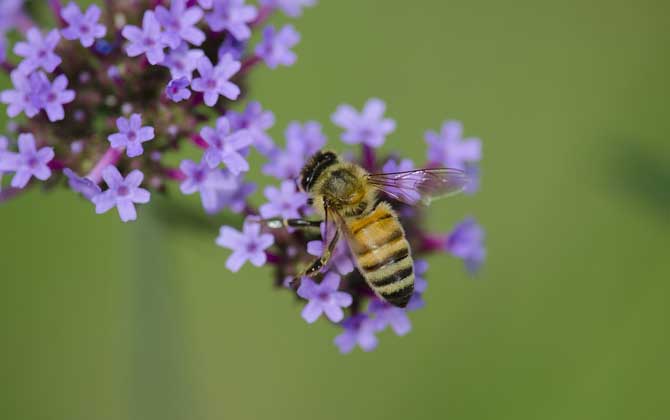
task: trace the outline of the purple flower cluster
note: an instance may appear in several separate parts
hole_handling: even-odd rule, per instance
[[[427,255],[446,253],[462,260],[469,272],[476,272],[485,259],[484,232],[474,219],[467,218],[448,233],[427,232],[423,226],[424,210],[395,201],[392,189],[383,198],[397,210],[413,251],[415,280],[414,293],[406,309],[395,307],[377,298],[362,276],[344,238],[333,248],[330,260],[313,278],[303,277],[297,285],[287,281],[317,257],[323,255],[339,226],[332,221],[304,229],[274,226],[265,219],[310,218],[314,213],[308,196],[296,182],[306,161],[328,143],[321,123],[292,121],[285,129],[283,145],[274,141],[269,132],[275,126],[275,115],[253,99],[241,107],[234,103],[250,96],[248,74],[263,62],[269,69],[294,65],[300,36],[291,23],[277,28],[264,23],[277,12],[296,18],[317,0],[260,0],[258,7],[243,0],[179,0],[148,2],[156,6],[147,10],[134,0],[106,1],[104,9],[93,4],[84,9],[75,2],[49,1],[59,27],[40,29],[31,19],[21,0],[3,0],[0,4],[0,70],[9,73],[12,86],[0,93],[0,100],[15,129],[0,138],[0,190],[3,181],[12,194],[0,193],[0,201],[45,180],[51,188],[62,183],[92,204],[92,211],[101,214],[114,209],[123,223],[138,220],[138,204],[148,204],[152,195],[178,189],[184,196],[198,196],[206,214],[228,211],[240,215],[238,227],[222,226],[215,244],[232,251],[224,266],[235,273],[246,264],[273,266],[276,287],[290,292],[301,301],[303,319],[310,324],[323,317],[341,329],[334,343],[345,354],[358,346],[368,352],[378,345],[377,335],[388,328],[401,337],[412,330],[408,312],[425,307]],[[439,132],[426,132],[427,160],[420,164],[379,150],[396,129],[396,122],[386,116],[386,103],[379,99],[369,99],[360,111],[348,104],[338,106],[330,119],[342,131],[340,138],[346,147],[357,147],[342,155],[372,172],[402,172],[424,167],[450,167],[464,170],[472,177],[467,193],[478,191],[481,140],[464,138],[461,123],[448,120]],[[13,46],[14,58],[7,58],[5,33],[16,29],[21,40]],[[247,180],[248,174],[261,172],[275,180],[263,188]],[[181,152],[187,148],[195,159],[183,159]],[[259,167],[253,167],[254,157],[264,160]],[[264,202],[256,207],[252,195]]]

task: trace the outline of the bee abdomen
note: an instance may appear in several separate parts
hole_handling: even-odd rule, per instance
[[[406,239],[402,227],[392,211],[384,206],[377,209],[369,215],[350,224],[352,250],[355,254],[359,269],[373,290],[381,297],[395,306],[405,307],[413,294],[414,282],[413,261],[411,255],[409,244]]]

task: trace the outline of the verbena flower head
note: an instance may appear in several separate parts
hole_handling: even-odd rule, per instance
[[[364,144],[371,147],[377,148],[384,144],[386,137],[394,131],[396,125],[394,120],[390,119],[384,118],[386,107],[385,103],[381,100],[375,98],[368,101],[365,105],[362,112],[358,113],[351,105],[341,105],[332,116],[332,121],[346,131],[342,135],[342,139],[345,143],[352,144]]]
[[[301,38],[294,26],[276,22],[277,27],[265,23],[279,13],[296,18],[315,0],[261,0],[258,7],[241,0],[182,0],[143,2],[124,0],[100,2],[83,10],[74,2],[49,1],[57,27],[40,27],[32,21],[21,0],[0,0],[0,70],[10,75],[11,85],[0,93],[1,110],[10,117],[10,133],[0,133],[0,203],[25,190],[44,186],[43,190],[66,187],[91,204],[91,212],[104,213],[115,210],[122,223],[136,220],[153,195],[179,191],[185,200],[200,201],[206,214],[228,213],[231,226],[221,226],[216,242],[228,256],[224,268],[236,273],[246,264],[271,267],[277,290],[296,298],[296,323],[300,304],[304,321],[332,323],[339,331],[334,343],[342,353],[377,348],[379,334],[388,329],[401,336],[410,333],[412,312],[424,308],[430,271],[426,258],[452,255],[462,260],[472,273],[485,261],[484,229],[469,217],[450,231],[446,226],[438,232],[425,228],[426,209],[405,202],[419,203],[421,196],[416,177],[400,178],[378,197],[395,209],[414,257],[414,292],[404,310],[380,300],[367,284],[350,249],[346,232],[340,232],[338,244],[329,247],[341,226],[340,219],[321,221],[307,194],[298,187],[301,170],[318,150],[346,148],[340,157],[374,173],[403,173],[419,168],[447,166],[464,170],[472,181],[466,187],[467,194],[477,193],[480,177],[481,141],[462,137],[461,123],[446,122],[440,132],[427,132],[427,161],[412,161],[392,152],[399,140],[392,138],[396,122],[386,116],[386,104],[380,99],[368,99],[361,111],[349,105],[336,106],[330,120],[342,130],[340,147],[328,143],[322,121],[290,122],[283,132],[285,143],[273,141],[276,112],[260,106],[265,99],[248,77],[252,72],[297,63],[294,48]],[[9,29],[21,40],[11,47],[17,54],[5,56],[3,44]],[[274,178],[261,184],[248,181],[260,172]],[[321,265],[314,262],[331,251],[330,259]],[[314,263],[308,277],[302,271]],[[409,187],[415,188],[414,195],[404,192]]]

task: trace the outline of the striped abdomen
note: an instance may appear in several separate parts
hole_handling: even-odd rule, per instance
[[[405,237],[404,231],[396,215],[387,203],[383,202],[367,215],[346,220],[349,244],[360,271],[376,294],[395,306],[405,307],[413,294],[414,284],[413,262],[409,244]]]

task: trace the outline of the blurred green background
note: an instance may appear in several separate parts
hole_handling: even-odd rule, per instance
[[[338,331],[323,321],[309,326],[299,316],[300,305],[287,294],[272,290],[269,270],[246,267],[236,276],[223,268],[228,252],[213,245],[220,219],[191,221],[188,209],[199,207],[196,197],[178,200],[184,218],[160,217],[173,199],[158,199],[143,209],[138,223],[123,225],[115,214],[96,216],[90,206],[66,190],[46,196],[36,190],[0,207],[0,295],[2,343],[0,418],[16,420],[351,419],[669,419],[667,381],[670,346],[666,300],[670,290],[670,230],[669,3],[665,1],[479,1],[323,0],[295,23],[303,38],[295,68],[255,72],[251,97],[277,113],[276,139],[290,120],[320,119],[333,141],[337,133],[328,118],[340,102],[359,106],[372,95],[384,98],[399,128],[384,146],[420,161],[424,156],[423,133],[449,118],[463,120],[467,135],[484,139],[483,188],[479,195],[439,202],[433,207],[431,226],[444,231],[465,215],[474,214],[487,230],[488,259],[479,278],[469,279],[458,261],[447,256],[432,258],[426,308],[411,315],[414,329],[406,338],[383,332],[377,351],[341,356],[331,341]]]

